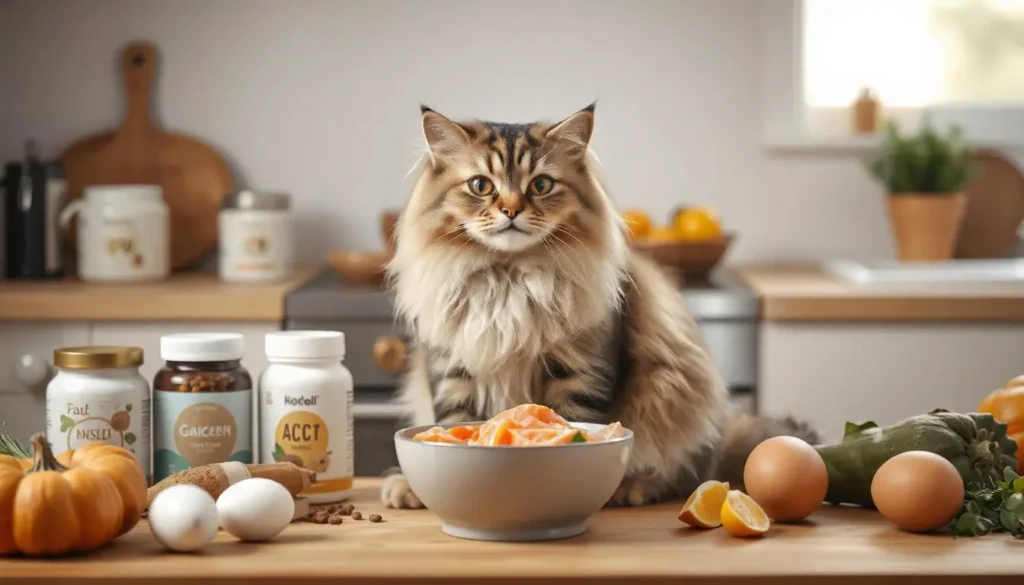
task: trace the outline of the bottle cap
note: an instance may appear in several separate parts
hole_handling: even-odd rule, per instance
[[[330,358],[340,360],[344,358],[346,349],[344,333],[335,331],[281,331],[267,334],[265,340],[265,350],[267,358],[304,359],[321,359]]]
[[[143,364],[143,350],[137,347],[117,346],[86,346],[78,347],[61,348],[54,351],[53,360],[55,367],[66,369],[107,369],[137,367]]]
[[[182,333],[162,336],[160,341],[161,357],[167,361],[190,362],[211,362],[235,360],[240,360],[243,354],[244,346],[243,335],[236,333]]]

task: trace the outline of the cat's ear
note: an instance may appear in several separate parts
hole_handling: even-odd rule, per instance
[[[421,104],[422,130],[431,154],[431,162],[436,164],[439,158],[446,158],[468,146],[470,139],[468,134],[461,126],[426,106]]]
[[[594,111],[597,103],[593,103],[555,125],[546,132],[545,139],[556,144],[566,155],[575,158],[583,158],[586,154],[592,135],[594,126]]]

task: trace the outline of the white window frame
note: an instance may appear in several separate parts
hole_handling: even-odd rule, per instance
[[[762,86],[765,100],[764,107],[763,143],[768,150],[849,153],[858,153],[876,148],[880,141],[876,136],[860,137],[849,131],[849,109],[806,108],[803,98],[803,0],[762,0],[763,47]],[[968,143],[980,147],[1016,150],[1024,150],[1024,106],[994,106],[990,104],[958,104],[954,106],[943,105],[926,108],[938,128],[953,122],[963,125]],[[907,128],[916,128],[925,109],[886,109],[884,115],[895,119]]]

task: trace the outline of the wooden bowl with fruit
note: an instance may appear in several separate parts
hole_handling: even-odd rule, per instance
[[[723,259],[735,238],[735,234],[725,231],[716,214],[710,210],[696,207],[683,208],[673,211],[668,225],[656,225],[644,211],[635,209],[622,212],[629,232],[631,247],[659,263],[680,273],[685,278],[695,279],[706,278]]]

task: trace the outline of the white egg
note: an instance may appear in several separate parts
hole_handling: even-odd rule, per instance
[[[216,504],[220,526],[230,534],[244,541],[264,541],[274,538],[291,523],[294,513],[294,501],[290,493],[283,485],[265,478],[249,478],[228,487],[218,498]]]
[[[148,520],[153,536],[165,547],[176,552],[192,552],[200,549],[213,539],[218,529],[218,511],[213,497],[207,492],[195,485],[176,485],[168,488],[158,494],[148,508]]]

